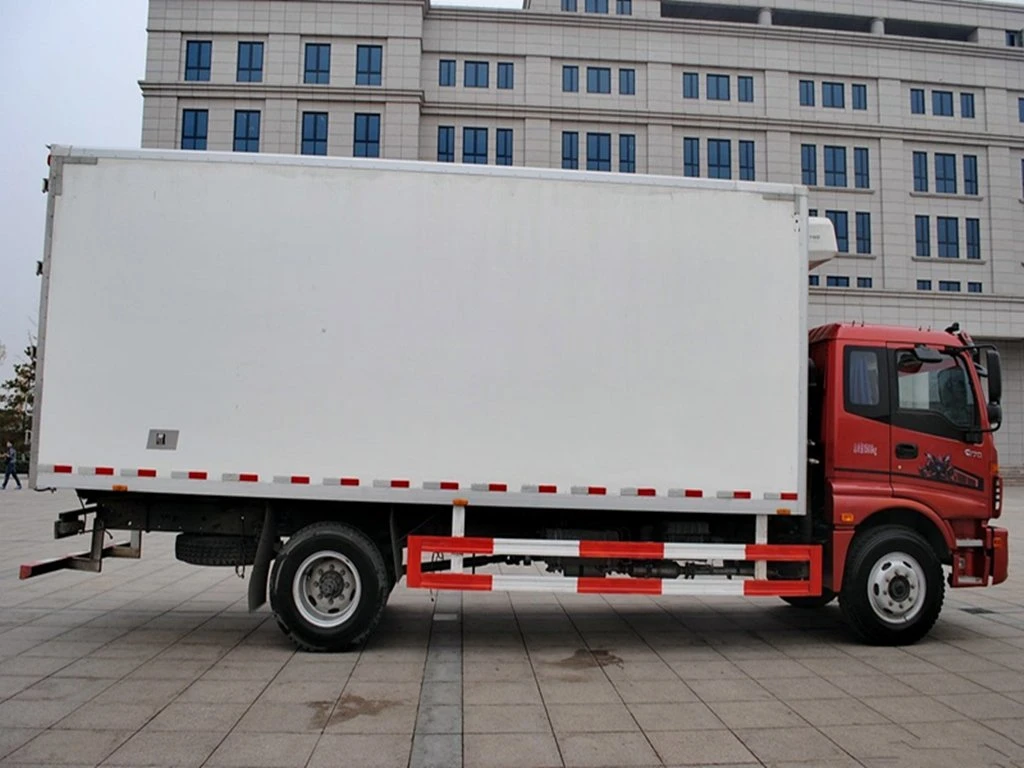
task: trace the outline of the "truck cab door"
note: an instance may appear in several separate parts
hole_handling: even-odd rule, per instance
[[[842,395],[835,411],[835,428],[831,442],[834,473],[834,490],[837,497],[875,496],[891,494],[889,479],[890,431],[890,390],[888,368],[888,350],[882,345],[872,346],[846,345],[837,363],[841,366],[839,379],[842,383]]]
[[[985,485],[988,463],[983,442],[971,442],[970,435],[981,425],[979,408],[971,375],[964,357],[937,351],[935,362],[922,362],[908,345],[890,344],[890,388],[892,408],[890,465],[894,496],[916,500],[939,512],[945,518],[987,518],[990,513]]]

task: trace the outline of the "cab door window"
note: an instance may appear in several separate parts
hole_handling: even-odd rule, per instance
[[[894,426],[962,441],[966,433],[978,425],[977,408],[970,376],[962,358],[943,354],[940,362],[928,363],[918,360],[911,350],[899,350],[895,352],[896,389],[895,395],[896,407],[893,418]]]

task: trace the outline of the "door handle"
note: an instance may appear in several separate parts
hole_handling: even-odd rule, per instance
[[[907,443],[898,443],[895,448],[895,454],[897,458],[904,459],[912,459],[918,457],[918,445]]]

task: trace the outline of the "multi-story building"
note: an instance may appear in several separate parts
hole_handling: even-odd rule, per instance
[[[521,10],[435,8],[420,0],[150,0],[148,63],[144,82],[143,147],[369,156],[449,162],[505,164],[804,183],[811,189],[811,206],[834,221],[843,254],[811,274],[811,321],[852,320],[942,327],[956,320],[978,338],[997,340],[1004,352],[1006,427],[998,434],[1004,467],[1024,467],[1024,7],[957,0],[776,0],[768,6],[748,0],[526,0]],[[638,249],[643,247],[644,223],[635,220]]]

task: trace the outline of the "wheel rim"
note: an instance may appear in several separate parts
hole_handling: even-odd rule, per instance
[[[915,558],[903,552],[892,552],[884,555],[876,561],[869,574],[867,585],[869,601],[875,614],[885,623],[896,625],[906,624],[914,620],[923,607],[926,596],[926,578],[924,570]]]
[[[297,610],[306,621],[320,628],[333,628],[345,623],[358,608],[361,595],[361,582],[358,571],[350,559],[335,551],[321,551],[307,557],[297,569],[293,582],[293,597]]]

